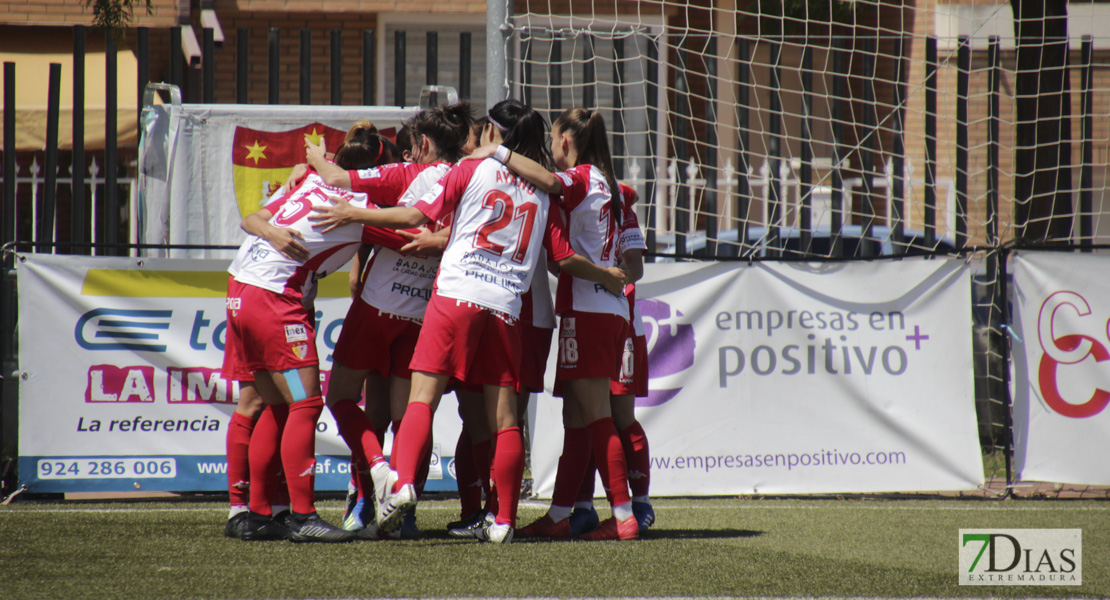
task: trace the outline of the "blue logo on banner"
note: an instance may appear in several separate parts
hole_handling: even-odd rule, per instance
[[[75,328],[75,339],[80,346],[87,350],[126,350],[160,352],[166,352],[167,346],[160,340],[160,332],[168,330],[172,311],[168,310],[138,310],[101,308],[86,312],[78,321]]]

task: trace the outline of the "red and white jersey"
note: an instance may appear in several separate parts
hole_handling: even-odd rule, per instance
[[[538,262],[531,286],[527,293],[522,298],[522,308],[520,317],[522,322],[530,324],[534,327],[544,329],[555,329],[557,324],[547,268],[546,250]]]
[[[366,193],[372,202],[380,206],[395,206],[401,196],[405,192],[420,173],[428,168],[447,163],[432,163],[428,164],[412,163],[391,163],[372,168],[348,171],[352,191]]]
[[[647,248],[645,239],[639,225],[637,216],[634,207],[637,197],[636,192],[628,186],[620,184],[622,196],[623,213],[618,244],[622,256],[628,250],[641,250],[646,252]],[[631,321],[635,336],[645,336],[645,329],[641,312],[635,301],[635,283],[625,285],[624,293],[630,305],[632,314]]]
[[[365,267],[365,282],[360,296],[361,300],[383,312],[412,319],[422,320],[431,294],[440,263],[440,257],[429,257],[407,256],[385,246],[376,249]],[[441,162],[433,165],[419,173],[397,201],[397,206],[411,206],[433,187],[451,168],[450,164]],[[449,221],[434,224],[430,229],[434,231],[449,225]]]
[[[551,260],[561,260],[575,254],[565,239],[565,227],[557,211],[550,210],[550,200],[547,194],[514,174],[497,160],[491,158],[483,160],[465,160],[451,170],[432,191],[414,205],[432,221],[440,221],[453,213],[451,235],[442,259],[436,285],[437,295],[469,302],[518,318],[521,310],[521,296],[530,288],[544,245]]]
[[[602,268],[617,267],[620,261],[618,242],[618,230],[615,215],[611,214],[609,185],[602,171],[593,165],[583,164],[556,174],[562,182],[562,197],[559,205],[566,211],[571,245],[576,252]],[[572,311],[612,314],[628,319],[630,315],[628,302],[623,296],[619,297],[608,292],[603,285],[562,273],[559,279],[556,301],[556,312],[561,315]]]
[[[325,233],[313,228],[308,216],[313,214],[312,207],[330,204],[329,196],[339,196],[358,208],[373,208],[365,195],[329,186],[313,171],[295,188],[264,208],[273,214],[268,222],[275,227],[293,229],[302,235],[301,243],[308,249],[309,258],[301,264],[281,254],[263,238],[251,234],[243,243],[229,268],[231,275],[240,282],[308,301],[315,297],[316,281],[335,271],[351,260],[361,243],[374,243],[375,235],[359,224],[348,224]]]
[[[640,227],[634,207],[637,195],[633,189],[621,183],[621,190],[623,201],[623,210],[618,243],[621,257],[627,250],[636,250],[647,251],[646,241]]]

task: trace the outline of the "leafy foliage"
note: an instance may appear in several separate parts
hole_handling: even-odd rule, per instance
[[[133,21],[133,16],[135,4],[140,2],[144,5],[148,15],[153,12],[152,0],[85,0],[86,9],[93,8],[94,26],[117,33],[121,30],[130,26]]]

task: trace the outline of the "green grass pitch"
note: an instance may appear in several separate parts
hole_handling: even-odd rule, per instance
[[[433,499],[418,506],[418,522],[427,535],[419,541],[366,542],[338,545],[297,545],[287,542],[247,543],[222,537],[226,506],[217,501],[127,502],[104,503],[19,501],[0,508],[0,598],[22,599],[43,598],[447,598],[625,597],[866,598],[1110,598],[1110,502],[1093,500],[987,500],[852,498],[854,499],[657,499],[657,524],[639,542],[515,541],[506,547],[449,539],[444,524],[459,517],[457,499]],[[1083,534],[1083,585],[1050,587],[958,586],[958,530],[962,528],[1080,528]],[[342,518],[339,500],[321,501],[320,513],[335,524]],[[543,503],[522,503],[521,523],[527,523],[543,514]]]

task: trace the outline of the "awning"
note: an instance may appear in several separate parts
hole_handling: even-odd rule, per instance
[[[3,38],[0,42],[0,62],[14,62],[16,66],[16,145],[18,151],[40,151],[45,149],[48,103],[49,63],[62,64],[59,112],[59,148],[66,149],[72,148],[73,102],[73,51],[72,30],[33,28],[5,28]],[[86,45],[85,66],[84,145],[89,150],[103,149],[105,145],[105,119],[106,65],[103,39],[98,34],[90,34]],[[138,139],[138,118],[137,59],[132,51],[126,48],[117,51],[117,146],[122,147],[136,147]],[[0,95],[4,87],[3,75],[0,70]],[[4,123],[0,121],[0,133]]]

